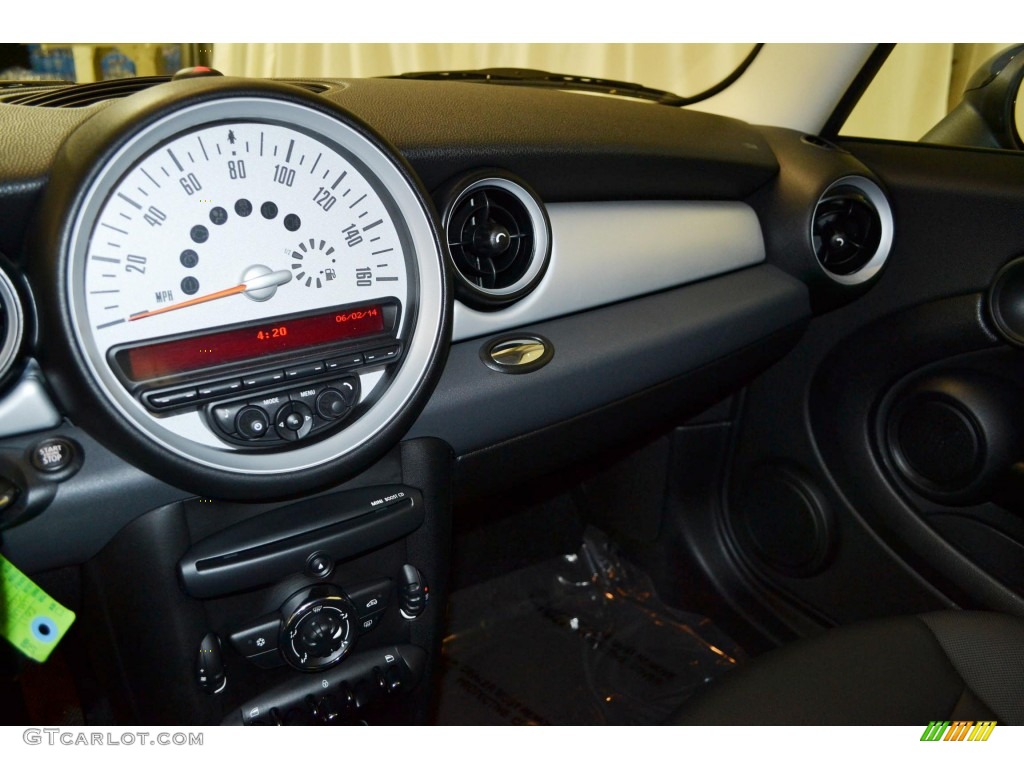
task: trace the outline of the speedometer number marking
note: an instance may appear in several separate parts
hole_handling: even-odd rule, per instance
[[[363,238],[355,224],[351,224],[342,230],[346,240],[346,245],[351,248],[363,242]]]
[[[147,259],[145,256],[132,254],[128,254],[126,258],[128,262],[125,266],[125,272],[134,272],[140,274],[145,274],[145,266]]]
[[[327,190],[321,186],[314,195],[313,199],[324,211],[328,211],[337,203],[337,198]]]
[[[197,177],[194,173],[189,173],[179,178],[179,183],[188,196],[194,195],[198,191],[202,189],[202,186]]]
[[[295,170],[290,168],[286,165],[275,165],[274,168],[273,180],[278,183],[289,187],[293,186],[295,180],[296,174]]]
[[[145,215],[143,216],[145,221],[152,226],[161,226],[167,219],[167,215],[160,209],[154,206],[149,206]],[[110,228],[123,232],[123,230],[117,230],[113,227]],[[128,234],[126,231],[124,234]]]

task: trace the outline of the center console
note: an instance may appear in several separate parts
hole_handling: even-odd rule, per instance
[[[450,534],[450,448],[439,440],[421,439],[404,442],[370,469],[348,483],[300,501],[280,504],[243,504],[195,498],[155,508],[123,529],[84,569],[84,622],[91,630],[91,654],[105,688],[118,692],[114,705],[118,719],[145,724],[205,724],[266,725],[424,722],[430,714],[432,686],[428,682],[439,658]]]

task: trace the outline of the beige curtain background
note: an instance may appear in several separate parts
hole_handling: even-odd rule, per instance
[[[520,43],[460,44],[326,44],[232,43],[214,45],[213,66],[228,75],[265,77],[368,77],[417,71],[495,67],[530,68],[631,81],[683,95],[694,95],[728,75],[750,50],[750,44],[637,44],[615,43],[531,44]],[[845,125],[843,134],[895,140],[917,140],[958,102],[965,82],[979,64],[1007,44],[899,44]],[[772,93],[765,93],[762,98],[770,101]]]
[[[917,141],[959,102],[965,84],[974,71],[990,57],[1010,44],[898,44],[847,121],[842,132],[847,135],[896,140]]]
[[[273,43],[235,44],[214,44],[213,67],[227,74],[260,77],[369,77],[419,71],[497,67],[531,68],[571,74],[626,80],[683,95],[695,94],[727,76],[749,52],[751,44],[624,44],[620,43],[526,44],[522,43],[452,44],[433,43],[417,44],[277,44]]]

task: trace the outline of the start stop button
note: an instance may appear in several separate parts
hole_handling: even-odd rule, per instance
[[[74,466],[78,457],[78,452],[74,443],[67,439],[58,437],[44,439],[35,445],[31,450],[29,459],[34,468],[41,472],[48,474],[55,474],[62,473]]]

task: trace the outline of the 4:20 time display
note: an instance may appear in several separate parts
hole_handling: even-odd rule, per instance
[[[257,332],[256,336],[259,341],[274,339],[282,337],[288,334],[287,326],[281,326],[272,328],[268,331],[261,330]]]

